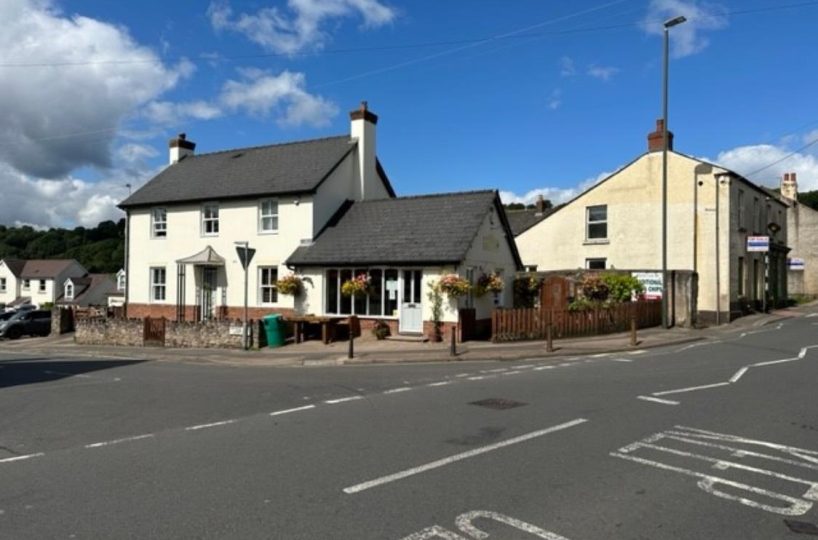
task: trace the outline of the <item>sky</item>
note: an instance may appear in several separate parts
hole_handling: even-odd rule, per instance
[[[0,224],[46,227],[90,226],[123,216],[116,204],[168,165],[168,139],[184,131],[200,153],[349,133],[349,113],[364,99],[378,116],[377,154],[399,195],[497,188],[506,202],[533,202],[539,194],[562,203],[647,150],[646,136],[661,115],[662,21],[681,14],[689,21],[671,30],[669,125],[678,151],[717,162],[763,185],[776,186],[784,172],[797,172],[801,191],[818,188],[818,83],[813,54],[818,48],[818,1],[798,0],[446,0],[283,0],[271,1],[209,0],[117,2],[106,0],[2,0],[0,44]]]

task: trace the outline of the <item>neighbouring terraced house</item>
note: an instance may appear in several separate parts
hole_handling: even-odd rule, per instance
[[[352,133],[333,137],[196,155],[195,145],[182,134],[170,141],[170,165],[119,205],[127,212],[126,308],[128,317],[160,317],[186,321],[242,317],[244,297],[244,271],[236,252],[237,245],[245,242],[256,251],[248,269],[250,317],[255,318],[268,314],[359,315],[365,328],[376,320],[386,321],[394,332],[419,334],[429,330],[433,309],[427,296],[430,283],[451,272],[474,281],[484,273],[501,274],[508,287],[495,297],[448,299],[444,302],[442,322],[456,324],[460,308],[472,308],[477,319],[487,323],[494,305],[511,306],[511,283],[521,263],[497,191],[483,191],[397,198],[376,153],[376,116],[364,104],[350,114]],[[304,291],[294,297],[278,293],[276,281],[293,272],[303,280]],[[365,273],[371,282],[366,295],[344,296],[339,289],[344,282]]]
[[[63,284],[67,278],[81,278],[87,274],[86,269],[74,259],[53,259],[31,260],[5,259],[0,262],[0,303],[8,307],[14,307],[26,304],[41,306],[45,304],[55,304],[63,293]]]

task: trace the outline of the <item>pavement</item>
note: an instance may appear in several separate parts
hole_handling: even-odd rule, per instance
[[[626,332],[597,336],[554,340],[554,352],[547,353],[545,341],[528,341],[505,343],[474,341],[456,344],[456,354],[452,356],[448,339],[441,343],[389,340],[379,341],[367,334],[355,340],[353,358],[349,358],[347,340],[326,345],[316,340],[274,348],[247,351],[220,349],[189,349],[99,346],[87,346],[74,343],[72,334],[55,337],[21,339],[17,341],[0,341],[0,351],[9,349],[32,355],[65,355],[75,357],[135,359],[160,361],[217,363],[229,365],[288,366],[326,366],[335,365],[498,360],[513,361],[539,355],[557,359],[567,356],[643,350],[704,340],[718,339],[721,335],[751,331],[757,327],[794,317],[800,317],[818,303],[747,316],[722,326],[704,329],[674,328],[669,329],[655,328],[643,329],[638,332],[636,348],[630,345],[630,334]]]
[[[542,353],[521,360],[368,364],[308,368],[208,362],[173,362],[22,354],[22,349],[0,348],[0,539],[110,538],[475,540],[479,539],[624,540],[760,540],[809,538],[790,529],[818,527],[818,365],[817,308],[784,318],[760,317],[694,342],[617,353],[565,356],[558,362]]]

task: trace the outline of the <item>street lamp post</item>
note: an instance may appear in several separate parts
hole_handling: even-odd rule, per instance
[[[687,21],[683,15],[669,20],[664,23],[663,72],[663,148],[662,171],[662,324],[663,328],[669,328],[668,317],[667,240],[667,164],[668,142],[668,75],[669,53],[669,29]]]

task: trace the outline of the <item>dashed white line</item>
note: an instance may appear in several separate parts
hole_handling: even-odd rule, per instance
[[[427,384],[427,386],[431,387],[435,387],[448,385],[452,384],[452,381],[438,381],[440,382],[435,382]]]
[[[480,380],[482,380],[487,378],[489,377],[483,376],[470,376],[472,377],[468,377],[467,380],[475,381]]]
[[[533,365],[527,364],[529,365],[524,365],[514,366],[514,369],[520,370],[523,369],[529,369],[534,367]]]
[[[25,460],[38,457],[45,455],[41,452],[39,453],[30,454],[26,455],[22,455],[8,458],[0,459],[0,463],[4,463]]]
[[[553,369],[556,367],[553,365],[545,365],[543,366],[539,366],[534,368],[534,370],[538,371],[541,370]]]
[[[623,362],[628,363],[633,362],[633,359],[625,358],[612,358],[609,360],[617,362]]]
[[[636,351],[631,351],[627,353],[629,354],[636,355],[643,354],[647,353],[647,350],[634,350]]]
[[[514,375],[519,374],[524,372],[517,370],[511,370],[513,371],[508,371],[501,374],[505,376],[510,375]]]
[[[729,380],[730,383],[734,383],[738,381],[748,370],[750,368],[746,367],[742,367],[744,368],[739,369]]]
[[[600,354],[596,354],[589,356],[592,358],[602,358],[610,355],[610,353],[598,353]]]
[[[588,421],[583,418],[579,418],[568,422],[540,430],[532,432],[496,443],[451,456],[416,467],[348,487],[343,489],[345,493],[352,494],[385,484],[406,478],[426,471],[442,467],[458,461],[466,459],[511,445],[520,443],[558,431],[570,428]]]
[[[771,365],[791,362],[801,360],[801,358],[797,357],[788,358],[777,360],[761,362],[752,365],[749,367],[761,367]]]
[[[653,396],[658,396],[665,395],[688,392],[693,391],[726,386],[730,384],[729,382],[722,382],[718,383],[711,384],[685,388],[652,393]]]
[[[508,371],[508,368],[495,368],[497,369],[485,370],[481,371],[481,373],[499,373],[503,372]]]
[[[305,406],[276,411],[268,414],[271,416],[275,416],[287,414],[311,409],[316,407],[313,403]]]
[[[363,396],[357,395],[353,396],[350,396],[342,398],[335,399],[329,400],[325,400],[324,403],[329,404],[336,404],[351,401],[363,399]]]
[[[467,373],[459,373],[461,374],[456,374],[455,377],[460,378],[467,377],[471,374]]]
[[[564,363],[558,364],[558,367],[563,367],[572,366],[573,364],[573,362],[566,362]]]
[[[409,391],[413,389],[410,387],[399,387],[397,388],[389,389],[384,391],[383,394],[391,394]]]
[[[643,396],[639,395],[641,396],[637,396],[637,399],[659,403],[669,405],[679,405],[681,402],[675,401],[662,399],[654,397],[647,396]]]
[[[89,449],[102,447],[124,443],[139,440],[150,438],[154,438],[154,434],[145,434],[141,435],[133,436],[108,441],[86,444],[83,448]]]
[[[210,423],[192,426],[186,427],[185,430],[188,431],[192,431],[214,427],[226,425],[231,424],[237,422],[237,418],[228,420]]]

